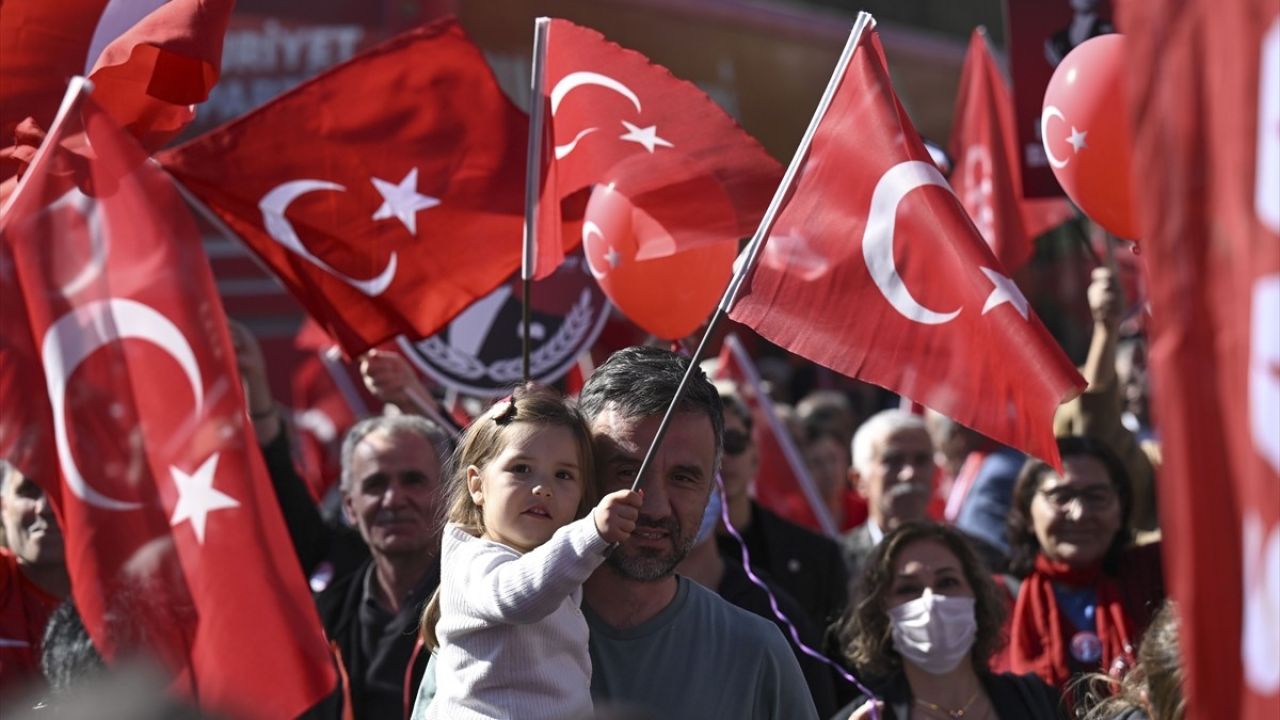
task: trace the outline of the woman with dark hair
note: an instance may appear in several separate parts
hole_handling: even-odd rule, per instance
[[[1164,598],[1159,544],[1132,547],[1128,519],[1132,506],[1130,485],[1123,464],[1104,444],[1086,437],[1064,437],[1057,439],[1063,473],[1038,460],[1028,461],[1015,484],[1008,525],[1011,573],[1022,580],[1017,589],[1009,636],[1009,666],[1016,672],[1033,672],[1061,690],[1074,675],[1102,670],[1118,677],[1133,665],[1137,641]]]
[[[925,521],[904,524],[886,535],[869,557],[860,581],[857,603],[848,610],[840,633],[847,660],[878,697],[879,717],[889,720],[925,719],[1062,718],[1057,693],[1035,675],[993,674],[988,663],[1000,645],[1004,606],[995,584],[963,535],[952,528]],[[870,717],[870,703],[862,697],[832,718],[859,720]]]

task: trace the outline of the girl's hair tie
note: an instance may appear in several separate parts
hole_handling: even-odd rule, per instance
[[[495,402],[491,410],[495,422],[500,425],[504,425],[511,421],[516,417],[517,412],[516,403],[511,394]]]

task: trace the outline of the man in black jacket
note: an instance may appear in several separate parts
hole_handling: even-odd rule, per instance
[[[753,566],[762,569],[804,608],[808,622],[822,633],[841,616],[846,604],[847,583],[844,564],[836,542],[788,521],[758,504],[750,497],[749,490],[759,468],[759,456],[752,434],[752,418],[749,410],[733,386],[722,381],[717,383],[725,411],[724,452],[721,467],[730,519],[745,541]],[[717,541],[722,555],[737,562],[742,560],[741,547],[723,527]]]
[[[303,572],[309,577],[328,576],[329,582],[314,598],[327,635],[340,653],[347,684],[304,716],[310,718],[340,718],[347,698],[355,720],[404,717],[415,693],[428,659],[418,639],[417,629],[422,609],[439,582],[439,529],[437,521],[443,465],[449,454],[449,436],[431,421],[414,415],[380,416],[364,419],[349,430],[342,446],[340,487],[343,515],[353,530],[326,524],[292,464],[287,433],[267,386],[265,368],[257,342],[244,327],[233,324],[232,333],[251,418]]]

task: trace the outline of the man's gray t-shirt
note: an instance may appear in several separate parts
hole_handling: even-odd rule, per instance
[[[677,593],[670,605],[653,618],[637,626],[619,630],[607,624],[585,604],[583,608],[590,629],[591,689],[597,708],[614,705],[640,707],[665,720],[723,718],[738,720],[817,718],[816,711],[803,676],[793,654],[777,626],[721,599],[718,595],[685,578],[678,577]]]

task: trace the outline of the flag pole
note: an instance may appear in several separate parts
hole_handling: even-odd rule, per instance
[[[849,37],[811,121],[754,235],[740,257],[746,258],[732,278],[693,355],[671,402],[643,459],[631,489],[637,490],[663,439],[690,380],[704,354],[707,345],[724,316],[728,314],[746,277],[753,268],[784,200],[788,195],[815,135],[817,128],[827,111],[864,30],[874,26],[874,19],[867,12],[859,12]]]
[[[521,341],[522,345],[522,378],[527,384],[531,379],[530,361],[531,285],[535,271],[537,240],[537,213],[541,181],[541,166],[545,104],[543,100],[544,94],[545,60],[549,18],[539,17],[535,22],[531,77],[530,118],[527,152],[522,267],[521,275],[522,299]]]

